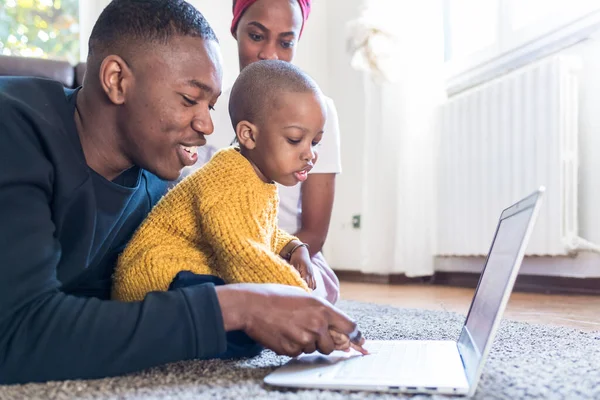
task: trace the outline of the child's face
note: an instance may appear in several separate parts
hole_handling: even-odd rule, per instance
[[[255,147],[252,151],[251,160],[258,169],[259,174],[267,182],[275,181],[285,186],[293,186],[300,182],[305,181],[317,158],[317,145],[321,141],[326,117],[326,113],[322,99],[314,93],[309,92],[305,93],[284,93],[278,97],[276,106],[271,110],[266,110],[266,117],[257,126],[258,130],[255,140]]]

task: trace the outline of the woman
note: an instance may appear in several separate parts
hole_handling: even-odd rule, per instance
[[[321,252],[328,230],[334,198],[335,175],[341,171],[339,128],[336,109],[331,99],[327,98],[327,120],[323,139],[318,149],[318,161],[306,181],[293,187],[279,186],[280,205],[279,214],[279,224],[281,228],[295,235],[303,242],[308,244],[312,262],[322,279],[322,286],[317,281],[317,287],[326,292],[320,292],[333,304],[337,301],[339,294],[339,282],[335,274],[328,265]],[[301,36],[306,21],[310,12],[310,0],[234,0],[231,33],[237,41],[240,70],[251,63],[265,59],[276,59],[292,62],[296,51],[296,45]],[[217,149],[230,145],[234,135],[228,112],[230,90],[226,90],[221,96],[213,116],[215,130],[213,134],[207,137],[207,144],[199,154],[199,160],[194,168],[202,166]]]

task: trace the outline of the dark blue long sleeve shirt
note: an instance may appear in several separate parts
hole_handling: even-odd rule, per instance
[[[204,284],[161,293],[150,293],[143,302],[123,303],[109,300],[111,280],[116,258],[140,223],[165,190],[165,183],[147,171],[132,168],[113,181],[108,181],[87,167],[74,121],[76,91],[64,89],[58,82],[31,78],[0,78],[0,383],[13,383],[80,378],[97,378],[122,374],[177,360],[212,357],[224,352],[227,347],[221,312],[213,284]]]

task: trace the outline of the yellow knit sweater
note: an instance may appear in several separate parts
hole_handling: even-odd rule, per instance
[[[113,282],[112,297],[119,300],[134,301],[143,299],[149,291],[166,291],[177,273],[185,270],[200,274],[209,274],[218,276],[228,283],[252,282],[257,283],[278,283],[298,286],[309,290],[299,273],[278,254],[292,240],[296,238],[277,227],[278,198],[276,185],[265,183],[260,179],[247,159],[236,148],[227,148],[216,153],[209,163],[168,192],[153,209],[137,231],[119,259]]]

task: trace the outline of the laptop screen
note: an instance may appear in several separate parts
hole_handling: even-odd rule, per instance
[[[502,213],[490,251],[460,337],[458,343],[459,350],[463,359],[468,380],[471,385],[475,384],[481,371],[486,350],[493,340],[500,318],[513,286],[523,255],[526,242],[526,235],[531,231],[530,226],[534,223],[533,218],[539,196],[539,192],[508,208]]]
[[[530,208],[501,221],[485,268],[485,272],[482,276],[470,311],[465,324],[479,352],[482,353],[492,330],[495,317],[499,310],[505,290],[512,272],[512,267],[516,260],[533,208]]]

